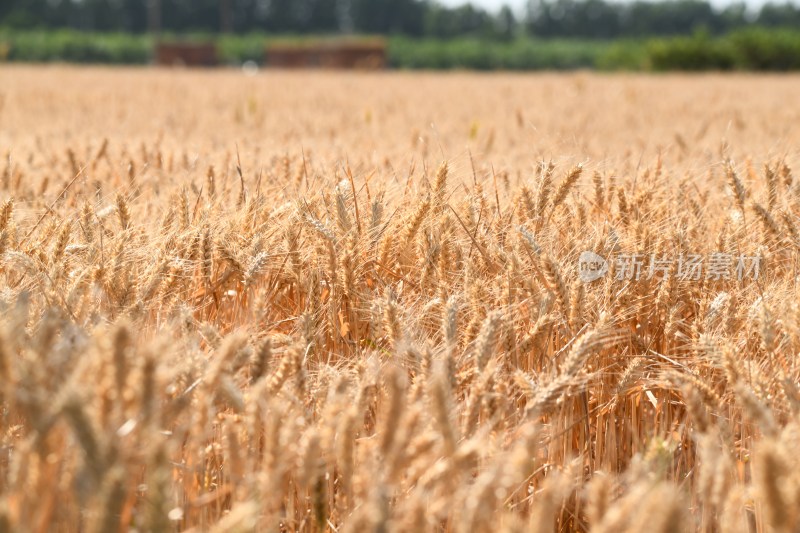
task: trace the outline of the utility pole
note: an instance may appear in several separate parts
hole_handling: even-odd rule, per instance
[[[159,40],[161,29],[161,0],[147,0],[148,12],[148,31],[154,36],[156,40]]]

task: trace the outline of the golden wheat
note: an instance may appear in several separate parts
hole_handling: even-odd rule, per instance
[[[289,73],[179,72],[23,67],[0,67],[4,98],[0,129],[0,531],[718,531],[796,531],[800,526],[800,467],[794,450],[800,443],[800,310],[798,295],[800,188],[793,174],[800,132],[782,106],[797,89],[794,78],[557,76]],[[608,261],[595,279],[585,278],[583,251]]]

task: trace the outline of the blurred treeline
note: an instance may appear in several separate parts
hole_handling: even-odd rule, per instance
[[[701,0],[636,1],[624,3],[601,0],[530,0],[525,11],[517,14],[506,6],[493,14],[468,4],[450,9],[428,0],[0,0],[0,60],[138,64],[151,61],[156,29],[165,40],[214,40],[222,63],[239,64],[248,60],[263,62],[266,47],[277,40],[343,35],[388,35],[389,65],[396,68],[451,68],[523,70],[592,68],[611,70],[800,70],[800,9],[791,4],[766,4],[756,11],[737,3],[720,10]]]
[[[639,39],[602,40],[570,38],[541,38],[521,37],[507,42],[470,37],[446,39],[415,38],[396,36],[387,38],[389,66],[394,68],[421,69],[533,70],[540,69],[555,70],[589,68],[604,70],[800,70],[800,30],[786,29],[767,29],[754,27],[736,30],[715,37],[701,30],[690,36],[675,36]],[[148,34],[103,33],[68,30],[39,30],[13,31],[0,29],[0,60],[35,62],[57,61],[85,63],[146,64],[151,60],[155,38]],[[284,42],[286,38],[257,33],[223,35],[202,33],[164,34],[166,40],[214,40],[222,64],[238,65],[246,61],[263,62],[266,49],[274,42]]]
[[[750,24],[765,27],[784,26],[800,27],[800,9],[791,4],[767,3],[757,10],[748,11],[744,3],[734,3],[723,9],[714,8],[707,0],[668,0],[657,2],[638,0],[627,2],[600,0],[530,0],[523,11],[515,12],[506,5],[494,13],[465,2],[461,7],[445,7],[432,0],[1,0],[0,5],[0,26],[12,29],[52,29],[69,28],[86,31],[119,32],[139,34],[154,30],[173,32],[227,32],[240,33],[259,32],[287,34],[325,34],[348,33],[398,35],[444,39],[463,37],[499,40],[510,40],[520,37],[610,39],[676,35],[690,35],[700,28],[712,34],[723,34]]]

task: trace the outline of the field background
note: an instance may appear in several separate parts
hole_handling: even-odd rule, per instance
[[[800,309],[797,303],[800,187],[795,177],[800,126],[796,76],[713,75],[453,74],[204,71],[21,65],[0,66],[0,531],[644,531],[795,531],[800,523],[798,460]],[[578,255],[587,249],[608,257],[623,254],[760,256],[764,267],[758,279],[682,280],[672,277],[580,283],[577,274]]]
[[[34,140],[63,143],[52,150],[71,148],[96,149],[107,137],[114,147],[163,144],[164,155],[192,155],[201,167],[238,148],[253,174],[273,157],[300,158],[303,148],[319,158],[324,167],[348,159],[366,173],[388,160],[401,174],[413,160],[435,167],[444,158],[467,172],[469,150],[484,168],[493,163],[497,171],[528,172],[540,158],[576,163],[590,157],[592,170],[651,161],[660,150],[683,170],[704,171],[721,162],[720,145],[726,141],[735,159],[785,157],[798,133],[797,75],[607,75],[582,72],[573,74],[373,73],[295,72],[268,71],[254,77],[235,71],[113,69],[58,66],[6,66],[0,69],[3,126],[0,133],[3,146],[30,149]]]

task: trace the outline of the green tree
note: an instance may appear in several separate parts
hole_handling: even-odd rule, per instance
[[[620,6],[600,0],[531,0],[528,4],[526,27],[531,34],[542,37],[570,37],[611,38],[617,36],[621,33],[620,22]]]
[[[797,7],[787,2],[783,4],[770,3],[764,5],[761,9],[756,20],[757,24],[765,26],[773,26],[798,27],[800,24],[800,7]]]
[[[340,8],[338,0],[311,0],[309,4],[310,15],[307,28],[311,31],[328,33],[340,30],[340,23],[339,19],[340,13]]]
[[[507,40],[513,39],[516,33],[518,24],[513,11],[506,3],[501,8],[497,16],[496,25],[498,34],[502,39]]]
[[[426,5],[418,0],[351,0],[350,9],[350,17],[356,31],[367,33],[389,34],[394,33],[413,35],[422,35],[424,30]]]

